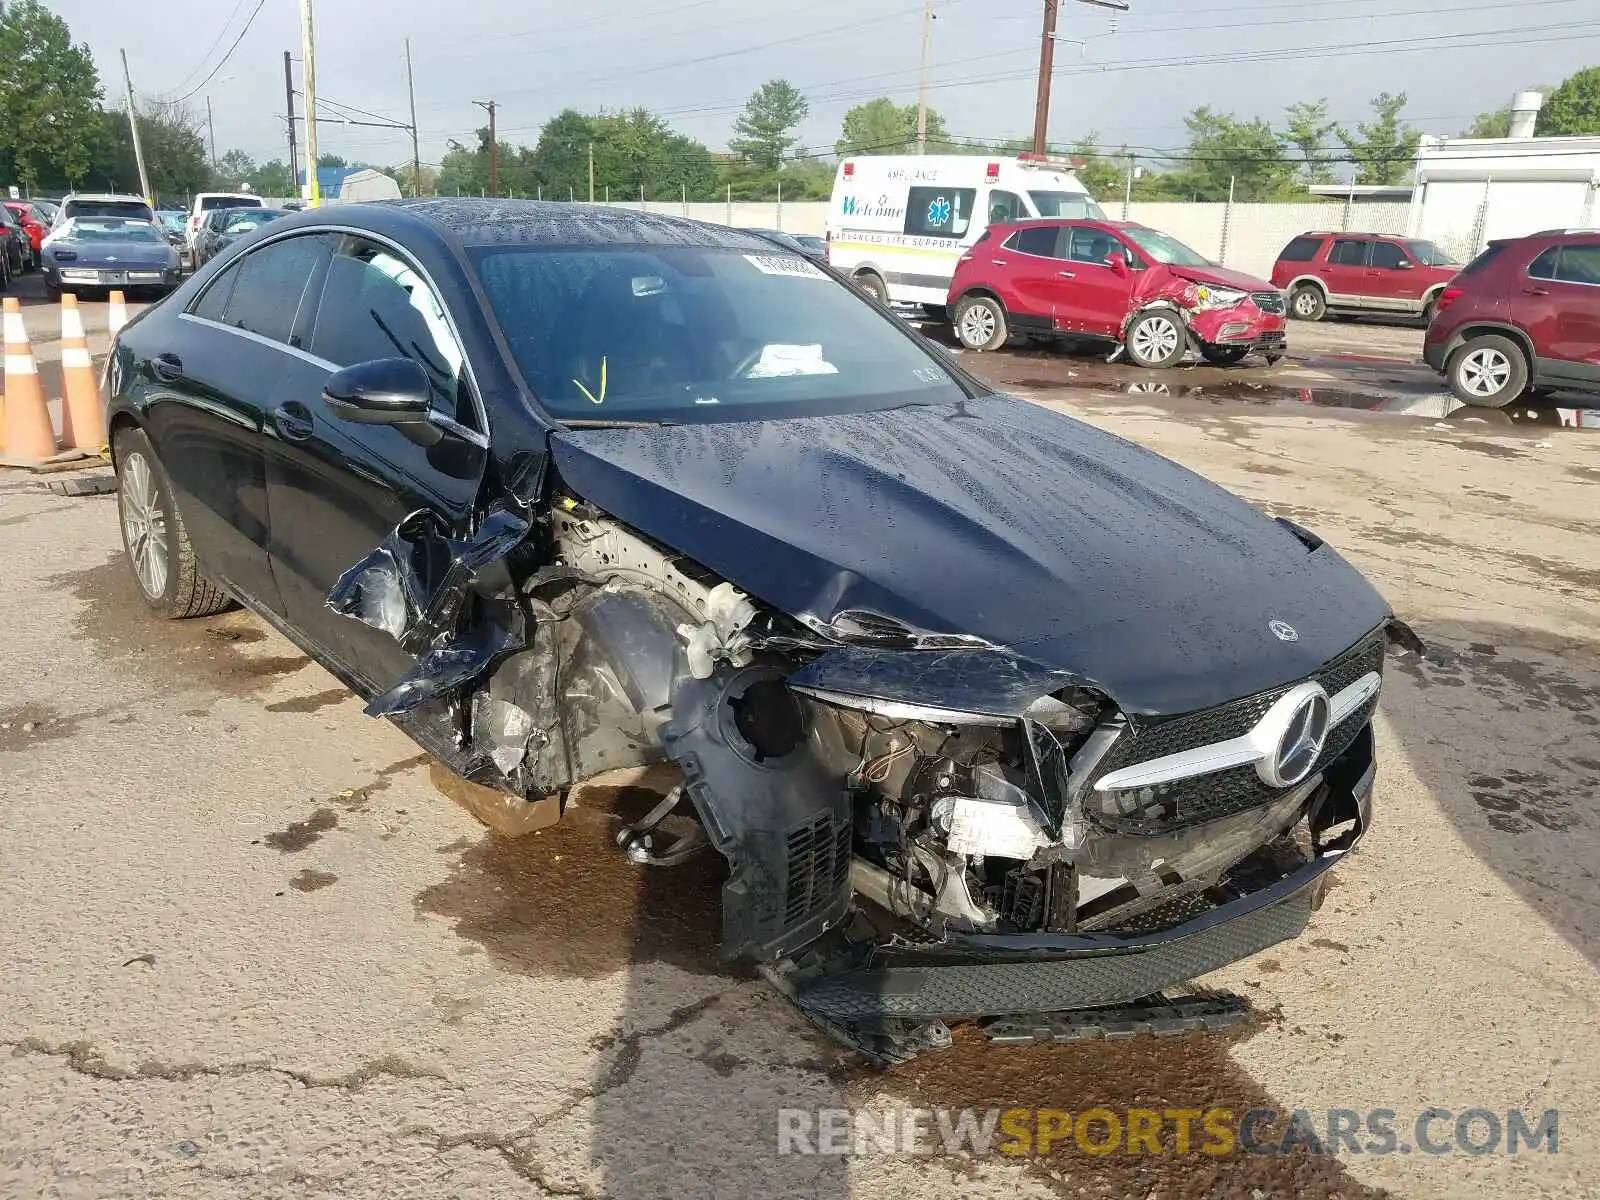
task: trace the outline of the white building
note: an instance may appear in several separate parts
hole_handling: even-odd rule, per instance
[[[1538,92],[1525,92],[1514,98],[1511,137],[1491,139],[1445,139],[1425,137],[1419,149],[1408,234],[1433,241],[1466,261],[1492,240],[1520,236],[1550,229],[1592,226],[1600,213],[1596,211],[1596,191],[1600,186],[1600,137],[1532,137],[1532,131],[1543,99]]]

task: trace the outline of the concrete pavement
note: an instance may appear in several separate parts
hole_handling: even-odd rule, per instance
[[[1600,979],[1600,748],[1596,467],[1591,439],[1080,391],[1039,391],[1038,400],[1135,439],[1320,532],[1370,575],[1431,647],[1426,663],[1391,664],[1382,712],[1376,827],[1304,937],[1207,980],[1249,996],[1261,1020],[1238,1036],[998,1049],[962,1032],[954,1049],[882,1074],[861,1069],[757,982],[715,961],[717,862],[643,874],[620,859],[610,835],[651,796],[627,787],[593,790],[559,826],[511,843],[487,833],[439,789],[450,781],[295,648],[242,612],[175,624],[143,611],[121,558],[113,499],[64,500],[0,474],[0,651],[7,665],[0,713],[0,1141],[0,1197],[944,1196],[1355,1197],[1382,1189],[1409,1197],[1592,1196],[1600,1166]],[[1561,1109],[1559,1153],[1109,1156],[1063,1151],[1039,1159],[779,1155],[778,1109],[991,1106],[1396,1110]]]

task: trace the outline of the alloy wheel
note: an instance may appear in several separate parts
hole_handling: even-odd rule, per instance
[[[161,598],[166,592],[169,568],[169,550],[167,517],[162,506],[160,492],[150,464],[143,454],[136,451],[126,456],[122,465],[119,494],[124,536],[133,569],[141,587],[152,600]]]
[[[1148,361],[1156,362],[1166,359],[1175,352],[1179,344],[1179,330],[1170,318],[1157,316],[1144,319],[1133,332],[1132,347],[1138,357]]]
[[[963,342],[970,346],[980,347],[986,345],[994,336],[996,329],[996,323],[993,311],[986,304],[974,304],[967,307],[960,318],[960,331]]]
[[[1309,317],[1316,313],[1317,307],[1317,299],[1313,293],[1307,290],[1302,290],[1294,297],[1295,313],[1302,317]]]
[[[1512,374],[1512,365],[1507,356],[1497,349],[1485,347],[1475,350],[1464,356],[1457,369],[1460,382],[1463,388],[1472,395],[1487,398],[1499,394],[1506,386]]]

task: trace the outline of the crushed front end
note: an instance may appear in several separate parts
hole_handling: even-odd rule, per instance
[[[1204,346],[1240,349],[1281,356],[1287,349],[1287,309],[1283,294],[1276,290],[1247,291],[1178,279],[1174,283],[1181,285],[1173,300],[1184,314],[1191,336]]]

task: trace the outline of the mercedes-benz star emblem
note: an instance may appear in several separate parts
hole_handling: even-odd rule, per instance
[[[1274,704],[1252,733],[1263,753],[1256,765],[1257,773],[1264,783],[1273,788],[1286,788],[1301,782],[1309,775],[1321,755],[1329,732],[1330,720],[1329,699],[1324,689],[1316,682],[1307,682],[1296,687]]]
[[[1295,628],[1284,621],[1278,619],[1274,619],[1269,622],[1268,627],[1271,633],[1279,640],[1285,642],[1295,642],[1299,641],[1299,635]]]

